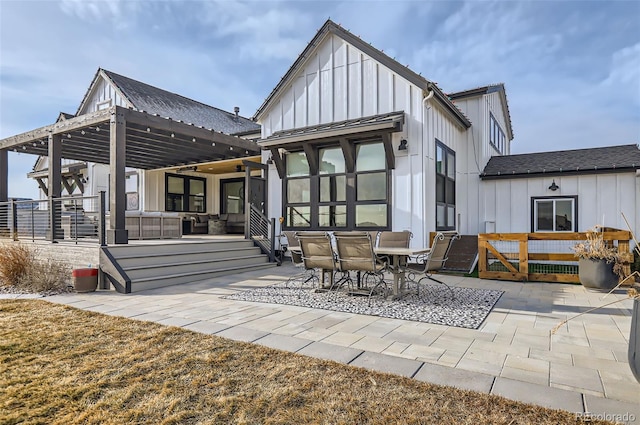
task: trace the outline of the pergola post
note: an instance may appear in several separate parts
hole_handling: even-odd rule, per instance
[[[5,149],[0,149],[0,205],[1,203],[0,210],[0,234],[8,233],[9,229],[9,222],[8,218],[9,210],[8,204],[1,204],[8,202],[8,151]]]
[[[109,228],[107,231],[107,244],[128,244],[128,233],[125,227],[126,223],[125,215],[126,205],[125,171],[126,161],[126,126],[125,109],[117,107],[111,116],[110,123],[110,189],[109,193],[110,215]]]
[[[56,236],[61,234],[62,230],[61,223],[62,203],[57,199],[61,197],[61,181],[62,137],[60,134],[49,134],[48,139],[48,187],[49,185],[48,195],[50,230],[48,238],[51,242],[55,242]]]

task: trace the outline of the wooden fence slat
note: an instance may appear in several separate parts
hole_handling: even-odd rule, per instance
[[[488,242],[480,240],[479,239],[478,246],[478,266],[479,276],[481,277],[483,273],[487,271],[487,252],[486,245]]]
[[[578,257],[571,253],[529,253],[528,257],[530,261],[573,261],[578,262]]]
[[[556,274],[534,273],[530,273],[527,278],[531,281],[553,282],[566,283],[580,283],[579,275],[575,274]]]

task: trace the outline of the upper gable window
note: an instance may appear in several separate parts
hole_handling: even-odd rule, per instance
[[[111,99],[106,99],[108,100],[102,101],[96,104],[96,110],[102,110],[107,109],[112,106],[111,103],[112,103]]]
[[[507,154],[506,147],[506,139],[505,134],[500,125],[494,116],[490,113],[490,124],[489,128],[490,132],[490,142],[491,146],[495,149],[501,154]]]

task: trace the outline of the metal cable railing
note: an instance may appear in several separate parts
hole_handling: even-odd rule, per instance
[[[63,197],[50,200],[13,200],[6,202],[0,202],[0,238],[8,238],[16,240],[70,240],[76,243],[80,240],[88,242],[102,242],[104,223],[104,206],[100,201],[100,196],[104,197],[104,192],[99,196],[73,197]]]
[[[259,210],[254,206],[250,204],[249,217],[249,235],[255,244],[260,247],[263,252],[269,256],[271,262],[277,261],[275,254],[275,219],[269,219]]]

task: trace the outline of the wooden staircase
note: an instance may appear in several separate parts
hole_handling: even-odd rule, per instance
[[[268,258],[252,241],[243,239],[228,239],[230,240],[197,241],[149,244],[132,244],[100,247],[100,268],[103,273],[103,286],[110,284],[120,293],[127,293],[204,280],[215,277],[271,267],[276,263],[270,263]]]

